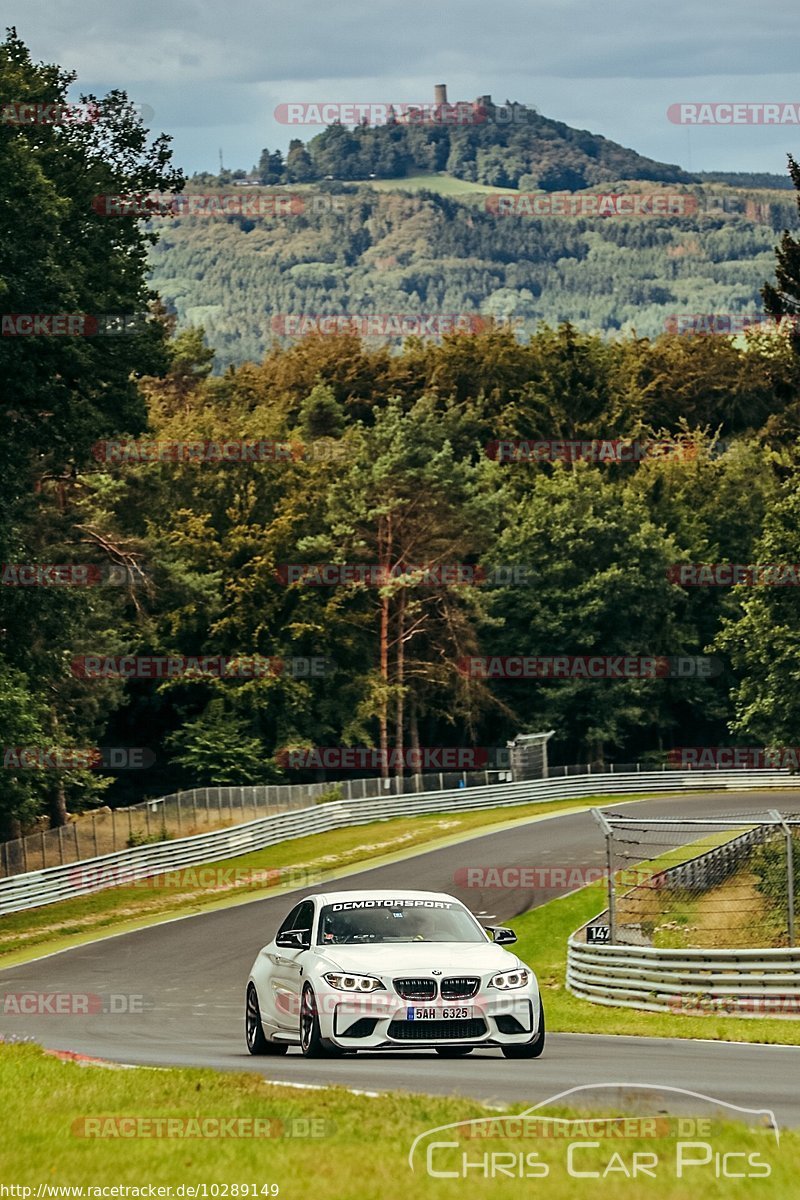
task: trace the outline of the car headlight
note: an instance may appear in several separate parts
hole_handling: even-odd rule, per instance
[[[368,993],[380,990],[385,990],[383,985],[379,979],[367,976],[341,973],[327,973],[324,978],[333,988],[347,992]]]
[[[515,970],[498,973],[493,976],[489,982],[489,986],[494,987],[500,990],[510,990],[523,987],[528,984],[530,977],[530,972],[521,968]]]

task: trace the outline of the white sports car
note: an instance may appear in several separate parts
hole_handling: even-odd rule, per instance
[[[433,1048],[443,1056],[460,1057],[476,1047],[498,1047],[509,1058],[536,1058],[543,1052],[545,1037],[544,1015],[536,977],[529,967],[502,946],[517,940],[510,929],[495,927],[485,930],[463,904],[448,894],[417,891],[353,891],[311,895],[296,905],[283,922],[273,940],[260,951],[251,971],[246,994],[246,1039],[250,1054],[281,1054],[295,1044],[309,1057],[365,1050]]]

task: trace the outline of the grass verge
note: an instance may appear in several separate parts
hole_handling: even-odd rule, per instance
[[[206,1070],[101,1070],[59,1060],[30,1045],[0,1045],[0,1093],[15,1099],[4,1109],[0,1177],[4,1183],[32,1189],[28,1196],[48,1195],[46,1188],[164,1187],[177,1188],[222,1185],[219,1197],[270,1196],[276,1184],[283,1200],[319,1195],[341,1200],[383,1200],[395,1196],[449,1200],[518,1197],[524,1191],[558,1200],[593,1194],[601,1179],[613,1184],[615,1200],[681,1200],[693,1194],[711,1200],[751,1197],[768,1171],[764,1194],[775,1200],[796,1196],[800,1185],[800,1132],[783,1131],[778,1146],[771,1130],[710,1118],[701,1137],[688,1136],[676,1118],[652,1120],[660,1135],[587,1139],[578,1126],[570,1138],[535,1136],[545,1125],[526,1127],[524,1137],[503,1136],[497,1113],[470,1099],[392,1093],[367,1097],[336,1088],[303,1091],[268,1083],[257,1074],[230,1075]],[[427,1138],[415,1152],[413,1173],[408,1154],[415,1139],[428,1130],[478,1118],[486,1122],[481,1140],[448,1131],[436,1138],[457,1143],[456,1148],[431,1151],[432,1170],[455,1172],[456,1177],[431,1176],[426,1169]],[[165,1135],[153,1136],[159,1117],[198,1122],[178,1127],[196,1136]],[[717,1157],[734,1151],[728,1170],[762,1178],[720,1178]],[[631,1178],[634,1153],[648,1156],[649,1173]],[[271,1137],[231,1136],[231,1130],[269,1130]],[[222,1117],[229,1136],[197,1136],[220,1127],[212,1123]],[[567,1165],[570,1142],[584,1142],[574,1152],[572,1176]],[[678,1178],[678,1155],[695,1160]],[[545,1111],[568,1119],[577,1115],[561,1107]],[[462,1155],[470,1162],[484,1165],[463,1172]],[[593,1178],[575,1178],[574,1171],[598,1172]],[[522,1072],[531,1070],[531,1064],[508,1063]],[[118,1118],[137,1118],[137,1124],[121,1124]],[[514,1105],[507,1113],[524,1111],[525,1105]]]

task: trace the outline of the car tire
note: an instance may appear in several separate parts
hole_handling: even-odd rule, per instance
[[[503,1046],[502,1051],[505,1057],[511,1059],[527,1059],[538,1058],[543,1052],[545,1044],[545,1017],[542,1003],[540,998],[539,1024],[537,1033],[534,1039],[529,1043]]]
[[[246,1042],[248,1050],[251,1055],[284,1055],[288,1049],[288,1044],[272,1042],[265,1035],[262,1026],[257,994],[254,984],[250,983],[247,990],[246,1002],[245,1025]]]
[[[342,1053],[333,1043],[321,1036],[319,1018],[315,996],[312,988],[306,984],[303,990],[301,1003],[300,1024],[300,1045],[302,1053],[305,1057],[313,1058],[337,1056]]]
[[[445,1046],[443,1047],[435,1047],[436,1053],[445,1058],[456,1058],[463,1057],[471,1053],[474,1047],[468,1046]]]

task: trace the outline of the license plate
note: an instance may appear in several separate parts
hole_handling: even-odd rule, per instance
[[[412,1006],[407,1008],[407,1020],[412,1021],[470,1019],[473,1014],[473,1006],[450,1006],[446,1007],[424,1006]]]

